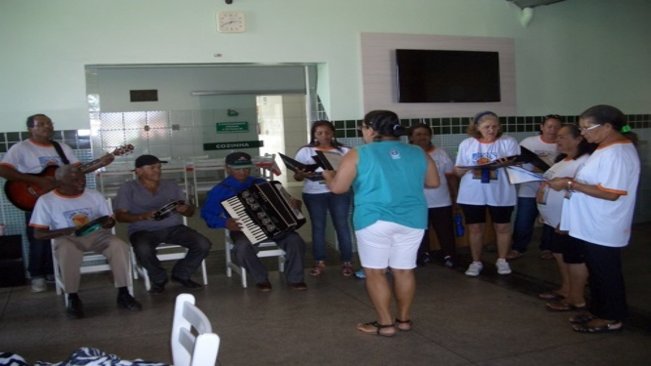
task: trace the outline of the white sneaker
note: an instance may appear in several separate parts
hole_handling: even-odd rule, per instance
[[[482,262],[476,261],[470,264],[468,268],[465,272],[465,275],[474,277],[479,275],[483,268],[483,266]]]
[[[503,275],[507,275],[512,273],[509,263],[506,260],[502,259],[498,259],[496,263],[497,271],[498,274]]]
[[[42,278],[33,278],[31,281],[31,289],[33,293],[37,293],[46,291],[47,290],[47,286],[44,278],[40,277]]]

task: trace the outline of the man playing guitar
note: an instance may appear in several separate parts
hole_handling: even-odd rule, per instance
[[[49,117],[43,114],[36,114],[28,117],[26,122],[29,133],[29,138],[14,145],[8,150],[0,163],[0,176],[9,181],[20,181],[30,183],[43,193],[47,192],[59,186],[53,176],[41,175],[36,175],[49,166],[67,164],[78,165],[80,164],[71,147],[62,143],[58,143],[62,153],[57,152],[52,138],[54,131],[53,123]],[[50,240],[39,240],[34,238],[34,230],[28,224],[31,218],[31,210],[25,212],[26,233],[30,246],[28,268],[32,282],[32,292],[41,292],[46,290],[45,277],[53,274],[51,247]],[[103,160],[101,165],[96,168],[107,165],[113,161],[114,157],[109,154]]]

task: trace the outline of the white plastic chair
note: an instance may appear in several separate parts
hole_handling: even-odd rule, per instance
[[[182,293],[176,298],[171,336],[171,347],[173,362],[174,366],[214,366],[216,363],[220,342],[220,337],[212,331],[212,327],[210,321],[207,317],[195,304],[195,299],[192,294]]]
[[[242,266],[238,265],[232,261],[231,250],[233,249],[234,245],[230,236],[229,230],[225,230],[225,250],[226,272],[228,278],[232,277],[232,272],[236,272],[241,278],[241,284],[243,288],[247,288],[247,282],[246,269]],[[284,272],[284,265],[286,253],[283,249],[278,246],[276,242],[272,241],[265,241],[256,245],[259,250],[257,254],[257,258],[278,257],[278,262],[279,272]]]
[[[186,256],[188,249],[179,245],[168,243],[161,243],[156,247],[157,255],[159,261],[166,261],[183,259]],[[138,264],[132,244],[130,246],[130,251],[131,257],[133,278],[138,280],[141,276],[145,283],[146,290],[149,291],[151,287],[151,282],[146,269]],[[201,268],[204,286],[208,284],[208,280],[205,259],[201,263]],[[187,226],[187,217],[183,216],[183,224]]]
[[[80,274],[96,273],[100,272],[111,271],[111,268],[105,256],[99,253],[93,252],[85,252],[82,261],[80,269]],[[52,257],[55,281],[55,286],[57,295],[63,294],[66,306],[68,305],[68,297],[64,287],[61,272],[57,258],[55,254],[55,244],[57,239],[53,239],[51,242],[52,250]],[[131,295],[133,295],[133,282],[130,275],[128,275],[128,289]],[[109,208],[109,212],[112,212],[112,205],[111,198],[107,198],[107,204]],[[116,235],[115,226],[111,230],[112,235]],[[130,262],[127,268],[132,268],[132,262],[130,257]]]

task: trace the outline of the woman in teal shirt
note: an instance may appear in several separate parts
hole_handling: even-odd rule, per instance
[[[420,148],[400,142],[400,136],[406,133],[394,111],[377,110],[367,113],[361,126],[364,141],[368,144],[355,148],[345,155],[337,172],[327,171],[322,173],[332,193],[346,193],[352,185],[354,193],[354,208],[353,220],[361,263],[365,270],[367,291],[377,313],[377,321],[356,324],[360,332],[392,337],[399,330],[411,330],[410,309],[415,293],[415,279],[413,270],[416,266],[417,251],[427,224],[427,206],[423,191],[424,186],[435,188],[439,185],[439,177],[435,162]],[[392,291],[385,274],[390,267],[394,280],[394,290],[397,303],[397,315],[394,322],[390,309]]]

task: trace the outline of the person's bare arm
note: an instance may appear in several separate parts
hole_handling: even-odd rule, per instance
[[[353,149],[344,156],[337,171],[327,170],[323,172],[323,176],[331,192],[337,194],[345,193],[349,190],[356,175],[357,174],[356,169],[358,159],[358,155],[357,151]]]
[[[590,196],[611,201],[615,201],[622,195],[621,193],[605,190],[600,188],[596,185],[591,185],[578,182],[568,176],[563,178],[556,178],[546,182],[551,188],[557,191],[564,190],[581,192]]]
[[[150,211],[138,214],[133,214],[123,209],[119,209],[114,211],[115,218],[118,222],[127,223],[131,223],[145,220],[149,220],[153,218],[155,211]]]
[[[425,153],[427,161],[427,170],[426,175],[425,186],[429,188],[437,188],[440,184],[440,179],[438,169],[434,160],[429,155]]]
[[[69,227],[71,228],[55,229],[57,230],[41,229],[35,228],[34,233],[35,238],[40,240],[44,240],[56,238],[61,236],[70,235],[74,233],[78,229],[75,227]]]

